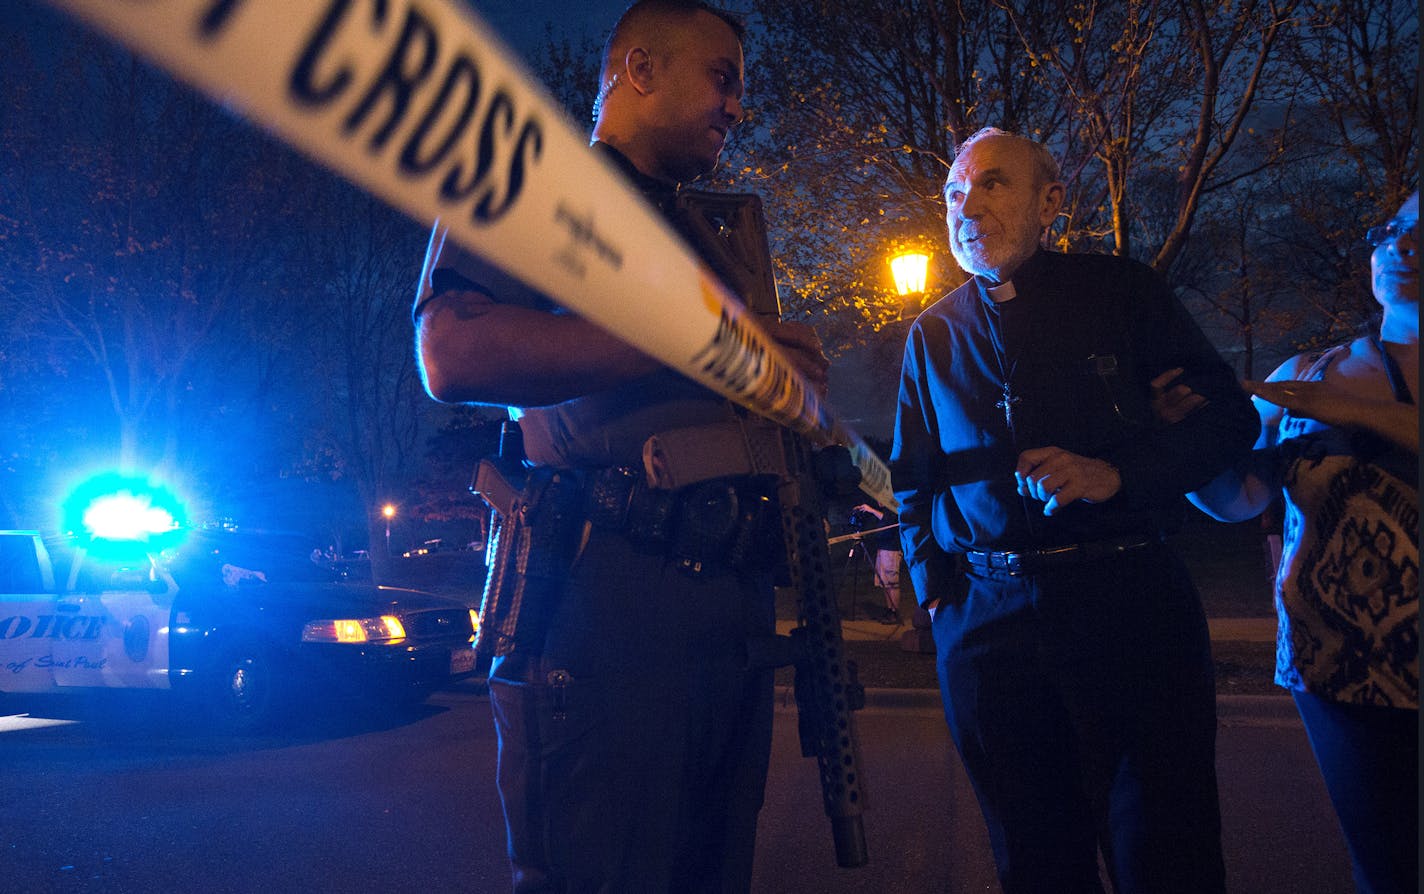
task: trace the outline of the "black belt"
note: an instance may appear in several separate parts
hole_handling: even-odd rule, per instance
[[[733,476],[711,479],[674,490],[650,488],[641,469],[626,467],[582,471],[582,513],[592,527],[623,534],[647,550],[669,554],[683,570],[692,575],[747,570],[758,571],[777,565],[784,554],[775,479],[767,476]]]
[[[1004,571],[1011,575],[1031,574],[1116,557],[1141,548],[1161,543],[1161,536],[1146,537],[1134,535],[1125,537],[1033,550],[995,551],[965,551],[963,555],[966,562],[975,569]]]

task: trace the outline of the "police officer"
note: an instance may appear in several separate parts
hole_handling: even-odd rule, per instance
[[[538,635],[496,660],[490,675],[491,702],[499,736],[499,787],[504,806],[515,891],[745,891],[750,885],[755,829],[770,753],[773,684],[769,670],[744,668],[744,643],[775,632],[770,561],[722,562],[729,504],[738,525],[766,523],[766,491],[759,479],[722,476],[713,487],[686,487],[658,510],[684,520],[681,529],[718,531],[700,543],[658,541],[659,523],[634,511],[595,523],[578,516],[564,567],[539,569],[561,582],[538,612]],[[642,487],[644,445],[665,431],[737,431],[745,415],[725,401],[598,327],[528,293],[449,246],[436,248],[416,307],[418,348],[427,389],[437,400],[511,406],[519,414],[528,464],[576,493],[559,497],[566,506],[630,505],[618,487]],[[743,25],[729,14],[689,0],[639,0],[623,15],[606,41],[592,143],[659,210],[671,215],[680,186],[714,169],[729,131],[743,119]],[[813,385],[825,388],[827,363],[810,328],[769,322],[764,326]]]

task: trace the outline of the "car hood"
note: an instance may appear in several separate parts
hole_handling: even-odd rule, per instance
[[[431,610],[468,609],[468,603],[455,598],[417,590],[379,586],[366,582],[277,582],[246,583],[234,588],[221,588],[201,594],[189,592],[189,598],[216,599],[233,607],[268,608],[284,614],[299,613],[312,618],[370,617],[386,614],[402,614]]]

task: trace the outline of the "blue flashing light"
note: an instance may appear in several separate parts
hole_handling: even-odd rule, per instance
[[[167,509],[152,504],[150,495],[145,494],[137,495],[126,491],[96,498],[83,512],[82,525],[94,538],[112,540],[144,540],[173,531],[178,526],[175,518]]]
[[[178,545],[185,533],[183,506],[170,489],[147,478],[116,473],[105,473],[85,481],[73,490],[63,505],[63,521],[66,531],[87,541],[90,549],[113,553],[158,552]]]

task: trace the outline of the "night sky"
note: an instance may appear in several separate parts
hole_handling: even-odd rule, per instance
[[[568,38],[575,41],[585,35],[599,44],[631,0],[471,0],[471,5],[484,20],[501,34],[508,43],[522,55],[529,55],[533,48],[544,44],[546,24],[553,24],[555,38]]]

